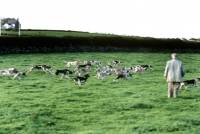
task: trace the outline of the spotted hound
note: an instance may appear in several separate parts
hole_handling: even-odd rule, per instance
[[[200,78],[194,78],[196,79],[186,80],[182,82],[181,83],[179,89],[182,89],[180,88],[185,87],[186,91],[187,90],[187,86],[190,85],[194,86],[198,86],[198,82],[200,79]]]
[[[90,75],[89,74],[85,74],[84,77],[76,76],[76,78],[74,78],[74,82],[76,82],[80,87],[83,83],[84,85],[87,80],[89,76],[90,78]]]

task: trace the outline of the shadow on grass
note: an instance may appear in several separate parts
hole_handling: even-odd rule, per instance
[[[200,96],[198,95],[194,95],[190,96],[180,96],[177,98],[184,99],[195,99],[199,100]]]

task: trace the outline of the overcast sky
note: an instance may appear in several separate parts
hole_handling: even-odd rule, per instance
[[[86,31],[89,32],[106,33],[122,35],[131,35],[144,37],[167,38],[200,38],[200,0],[15,0],[11,2],[3,0],[0,3],[1,4],[0,17],[3,18],[19,18],[21,23],[22,29],[42,29]]]

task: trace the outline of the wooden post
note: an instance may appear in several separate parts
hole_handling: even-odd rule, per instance
[[[2,22],[1,24],[1,17],[0,20],[0,37],[1,35],[1,31],[2,25],[1,27]]]
[[[18,29],[18,34],[20,37],[20,30],[21,26],[18,18],[17,19],[19,24]]]

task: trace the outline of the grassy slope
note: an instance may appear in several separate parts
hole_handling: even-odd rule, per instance
[[[48,30],[22,30],[21,29],[20,34],[21,36],[25,35],[32,36],[54,36],[58,37],[69,36],[81,37],[82,36],[86,37],[90,36],[88,37],[93,36],[118,36],[116,35],[107,34],[97,33],[90,33],[86,32],[72,31],[64,31]],[[3,30],[2,33],[2,35],[7,34],[18,35],[19,33],[18,31],[9,31]]]
[[[0,99],[1,103],[0,120],[1,134],[14,133],[44,133],[53,134],[57,133],[92,134],[109,134],[113,133],[117,134],[148,133],[172,133],[177,134],[198,133],[200,130],[200,121],[198,111],[200,110],[199,101],[199,87],[189,87],[189,90],[181,90],[179,98],[175,99],[167,99],[167,84],[163,78],[163,73],[166,61],[170,59],[170,54],[156,53],[61,53],[57,54],[24,54],[2,55],[0,61],[2,69],[13,67],[25,72],[31,65],[38,64],[46,64],[51,65],[54,69],[64,69],[65,64],[62,60],[70,61],[77,60],[81,61],[88,60],[100,60],[105,65],[113,60],[122,60],[123,64],[119,67],[128,67],[139,64],[152,64],[155,70],[149,70],[142,74],[134,74],[133,79],[128,81],[120,80],[117,82],[112,82],[115,76],[113,75],[101,81],[94,77],[95,73],[91,69],[90,74],[91,76],[86,84],[80,87],[73,82],[64,78],[60,80],[60,76],[55,76],[39,71],[35,70],[29,73],[28,76],[19,80],[11,80],[10,77],[0,76]],[[200,76],[199,61],[198,54],[180,54],[180,58],[183,62],[187,70],[187,73],[184,79],[190,79]],[[197,59],[191,66],[191,59]]]

